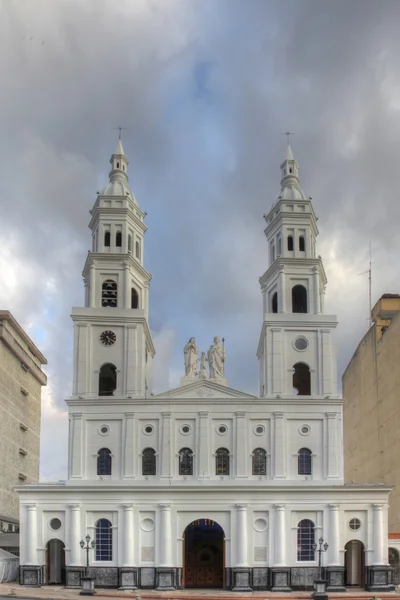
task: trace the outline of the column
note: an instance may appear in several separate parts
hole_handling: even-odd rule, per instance
[[[71,479],[82,479],[82,448],[83,426],[83,421],[82,419],[83,413],[72,413],[72,438],[71,459],[70,474],[71,472]]]
[[[96,304],[96,296],[95,275],[95,262],[93,261],[90,267],[90,306],[95,308]]]
[[[159,563],[160,567],[168,567],[172,566],[172,546],[171,548],[172,541],[171,504],[160,504],[160,530],[158,538],[159,539],[160,557]]]
[[[69,565],[79,565],[83,564],[82,560],[80,544],[81,537],[80,524],[80,519],[81,515],[80,510],[80,504],[73,504],[68,506],[69,510],[70,527],[69,534]]]
[[[285,517],[286,517],[284,504],[280,504],[278,505],[274,505],[275,513],[275,555],[274,566],[286,566],[286,522]]]
[[[341,565],[340,561],[339,544],[340,540],[339,521],[339,505],[335,504],[329,504],[329,536],[328,541],[329,545],[328,564],[330,566],[336,565]]]
[[[37,552],[37,505],[35,504],[31,504],[27,506],[27,515],[26,538],[26,563],[29,565],[38,565]]]
[[[209,465],[209,454],[210,450],[209,437],[209,424],[208,419],[209,411],[199,411],[200,422],[199,425],[199,441],[198,474],[199,478],[210,478]]]
[[[274,420],[274,472],[273,477],[279,479],[283,479],[286,477],[285,458],[284,429],[284,412],[273,412]]]
[[[236,441],[234,454],[236,458],[236,478],[246,478],[248,474],[247,469],[248,455],[247,438],[246,415],[246,411],[235,411],[236,419]]]
[[[339,474],[338,471],[339,456],[338,437],[337,432],[338,426],[336,417],[338,413],[330,412],[326,413],[327,421],[327,479],[337,479]]]
[[[332,379],[333,379],[332,359],[331,354],[331,331],[327,329],[322,329],[320,333],[321,339],[320,337],[321,343],[320,349],[322,360],[322,395],[326,396],[332,394],[334,387]]]
[[[134,422],[135,413],[125,413],[126,423],[125,439],[124,454],[124,467],[123,478],[133,478],[135,474],[135,466],[134,462],[135,457],[134,446],[134,430],[135,420]]]
[[[171,438],[172,432],[172,412],[161,412],[162,420],[162,443],[160,455],[161,457],[161,478],[168,478],[173,476],[173,466],[171,457],[172,455],[172,442]]]
[[[122,565],[124,567],[129,567],[134,565],[134,506],[131,504],[123,504],[123,542]]]
[[[237,514],[237,522],[236,529],[237,533],[236,538],[236,567],[244,567],[248,566],[248,540],[247,531],[248,533],[247,504],[236,504]]]
[[[317,267],[314,267],[313,272],[313,276],[314,298],[314,313],[316,314],[320,314],[321,310],[320,309],[319,286],[319,275]]]
[[[271,328],[272,346],[271,353],[268,357],[272,364],[271,375],[272,379],[271,384],[271,390],[273,394],[282,394],[285,390],[285,384],[283,380],[283,370],[282,351],[283,349],[282,328]]]
[[[123,262],[124,270],[124,308],[131,308],[131,290],[129,272],[129,266],[127,262]]]
[[[388,560],[384,561],[385,551],[384,537],[383,524],[383,504],[373,504],[373,557],[374,555],[373,562],[374,565],[386,565]]]

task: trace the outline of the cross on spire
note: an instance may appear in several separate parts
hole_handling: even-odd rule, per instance
[[[284,132],[283,135],[286,135],[287,139],[287,145],[290,145],[290,135],[294,135],[294,132],[292,132],[286,131],[288,132]]]
[[[117,130],[119,131],[119,135],[118,136],[121,141],[122,137],[122,131],[128,130],[128,128],[126,127],[118,126],[120,127],[115,127],[112,129]]]

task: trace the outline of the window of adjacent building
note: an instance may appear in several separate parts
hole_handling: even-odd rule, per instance
[[[106,247],[110,247],[110,231],[105,231],[104,238],[104,246]]]
[[[216,475],[229,475],[229,451],[225,448],[219,448],[216,452]]]
[[[193,453],[191,449],[187,448],[182,448],[179,452],[179,475],[193,475]]]
[[[298,452],[298,475],[312,475],[312,451],[307,448],[301,448]]]
[[[101,519],[95,524],[96,542],[95,550],[96,554],[96,561],[112,561],[112,526],[111,522],[107,519]]]
[[[97,475],[111,475],[112,469],[112,462],[111,451],[107,448],[103,448],[99,450],[97,460]]]
[[[298,523],[297,534],[297,561],[314,561],[315,557],[315,553],[313,547],[315,539],[315,526],[313,522],[308,519],[304,519]]]
[[[294,390],[297,390],[297,395],[311,395],[311,376],[310,369],[308,365],[304,363],[296,363],[293,368],[293,379],[292,381]]]
[[[117,283],[113,280],[110,279],[103,282],[102,287],[102,307],[117,307],[117,292],[118,294]]]
[[[110,363],[107,363],[101,366],[99,374],[99,396],[113,396],[117,385],[117,371],[116,366]]]
[[[292,289],[292,313],[307,313],[307,292],[306,288],[302,285],[295,285]]]
[[[266,451],[262,448],[257,448],[253,451],[252,458],[252,475],[266,475],[267,471],[267,455]]]
[[[132,288],[131,291],[131,307],[132,309],[136,309],[139,308],[139,297],[138,293],[135,288]]]
[[[143,449],[142,458],[142,475],[146,476],[151,475],[156,475],[156,453],[154,449],[150,448]]]

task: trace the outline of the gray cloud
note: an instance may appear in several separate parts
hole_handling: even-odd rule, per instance
[[[0,116],[1,229],[0,234],[1,306],[10,309],[37,342],[49,360],[49,393],[59,414],[71,388],[72,327],[69,317],[71,306],[83,304],[81,273],[90,240],[87,222],[96,191],[105,184],[116,137],[113,127],[128,126],[124,135],[131,185],[141,207],[148,212],[145,261],[153,276],[151,291],[151,326],[160,350],[155,363],[157,392],[177,382],[182,370],[181,347],[193,334],[205,350],[216,333],[227,338],[229,382],[234,387],[257,393],[257,360],[255,355],[262,316],[258,278],[268,267],[263,217],[279,190],[279,167],[284,155],[284,130],[294,130],[293,146],[305,192],[313,197],[320,228],[319,248],[328,275],[327,310],[338,315],[339,373],[343,369],[368,325],[368,292],[366,275],[370,237],[373,251],[373,301],[385,292],[398,292],[400,236],[397,225],[400,215],[397,176],[397,149],[400,130],[400,80],[397,73],[399,4],[397,0],[308,1],[220,0],[139,0],[114,3],[110,0],[65,1],[38,0],[34,3],[14,0],[0,6],[0,68],[2,83],[2,110]],[[47,478],[57,472],[49,437],[43,448],[43,473]],[[49,411],[45,423],[56,417]]]

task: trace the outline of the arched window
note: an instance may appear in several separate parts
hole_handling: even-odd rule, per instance
[[[261,448],[257,448],[253,451],[252,458],[252,475],[267,475],[267,454],[265,450]]]
[[[313,522],[308,519],[304,519],[298,523],[297,536],[297,561],[314,561],[315,557],[315,552],[313,546],[315,539],[315,526]]]
[[[116,234],[116,247],[121,247],[122,245],[122,232],[120,231],[119,230]]]
[[[309,366],[304,363],[296,363],[293,368],[294,369],[293,378],[293,386],[297,391],[297,395],[311,395],[311,376]]]
[[[398,585],[400,581],[400,566],[399,553],[397,549],[390,547],[389,550],[389,563],[391,568],[393,569],[392,574],[392,583],[396,585]]]
[[[307,313],[307,292],[306,288],[302,285],[295,285],[292,289],[292,313]]]
[[[116,163],[117,167],[118,169],[119,167],[119,162]]]
[[[293,251],[293,238],[290,234],[287,239],[287,245],[288,251]]]
[[[132,288],[131,291],[131,307],[132,309],[136,309],[139,308],[139,297],[138,293],[135,288]]]
[[[272,312],[274,313],[278,313],[278,296],[277,292],[275,292],[272,297]]]
[[[106,247],[110,247],[110,231],[105,231],[104,238],[104,246]]]
[[[95,544],[96,561],[112,561],[112,526],[111,522],[107,519],[100,519],[95,526],[95,538],[96,546]]]
[[[299,239],[299,251],[305,251],[305,240],[304,236],[300,236]]]
[[[142,458],[142,475],[156,475],[156,454],[154,449],[150,448],[143,449]]]
[[[102,285],[102,307],[117,307],[117,283],[113,280],[105,280]]]
[[[128,236],[128,252],[132,252],[132,236],[130,233]]]
[[[116,366],[110,363],[107,363],[101,366],[99,374],[99,396],[113,396],[116,388],[117,382],[117,373]]]
[[[111,452],[108,448],[103,448],[98,451],[97,464],[97,475],[111,475],[111,470],[112,463]]]
[[[136,258],[140,259],[140,245],[139,241],[136,241],[135,246],[135,252]]]
[[[301,448],[298,452],[298,475],[312,475],[312,455],[311,451],[307,448]]]
[[[179,475],[193,475],[193,453],[191,449],[187,448],[182,448],[179,452]]]
[[[219,448],[216,452],[216,475],[229,475],[229,451],[225,448]]]

